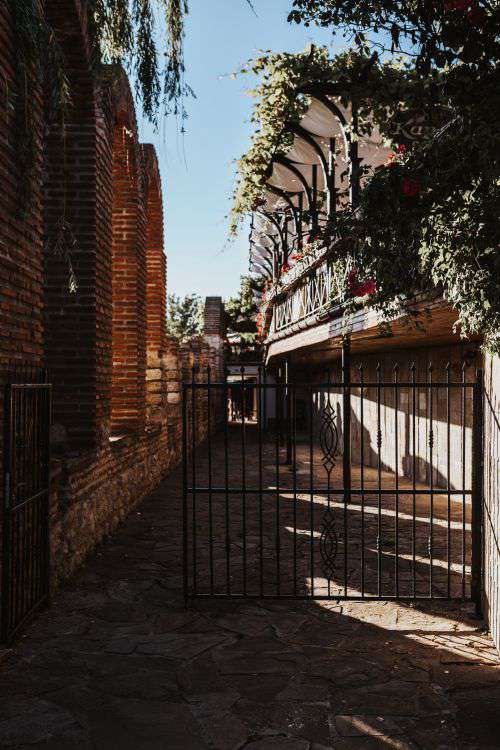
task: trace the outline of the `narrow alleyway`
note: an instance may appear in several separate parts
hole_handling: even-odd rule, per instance
[[[0,747],[21,750],[35,746],[56,750],[79,748],[87,750],[238,750],[405,749],[497,748],[500,731],[500,662],[469,605],[364,603],[196,600],[186,611],[182,593],[181,470],[176,471],[149,497],[109,542],[102,546],[12,651],[4,652],[0,680]]]

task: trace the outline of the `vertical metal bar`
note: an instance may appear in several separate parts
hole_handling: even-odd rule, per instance
[[[466,482],[466,365],[464,361],[462,368],[462,390],[461,397],[462,445],[462,598],[466,599],[466,494],[465,496]]]
[[[309,397],[309,459],[310,467],[309,472],[310,494],[310,564],[311,586],[311,597],[314,598],[315,594],[314,567],[314,468],[314,443],[313,420],[313,392],[311,384],[308,389]]]
[[[328,516],[330,516],[331,508],[331,475],[332,467],[326,468],[327,474],[327,510]],[[326,401],[328,406],[330,406],[331,386],[331,377],[330,368],[327,371],[327,376]],[[331,595],[331,578],[327,576],[327,585],[328,597],[332,596]],[[345,538],[344,543],[345,545]]]
[[[335,159],[336,143],[335,138],[330,138],[329,142],[328,163],[328,175],[327,198],[327,208],[328,220],[331,225],[334,223],[336,214],[336,203],[335,180]]]
[[[416,509],[416,462],[417,456],[416,433],[416,392],[415,371],[416,367],[414,361],[410,367],[411,375],[412,407],[412,499],[412,566],[413,598],[416,598]]]
[[[484,406],[484,387],[483,370],[477,370],[476,380],[473,386],[473,437],[472,460],[472,494],[471,523],[472,545],[471,574],[471,594],[478,616],[482,615],[482,571],[483,557],[482,553],[483,523],[483,470]]]
[[[187,462],[188,447],[187,434],[187,385],[183,383],[182,414],[182,455],[183,499],[182,503],[183,511],[183,589],[185,606],[187,607],[188,597],[188,509],[187,505],[188,499],[188,485]]]
[[[351,374],[350,341],[346,336],[343,341],[342,352],[342,382],[344,427],[343,432],[343,481],[344,495],[343,522],[344,544],[344,595],[347,596],[348,560],[348,508],[351,498],[351,386]]]
[[[197,595],[197,556],[196,503],[196,422],[196,373],[194,365],[192,369],[191,390],[192,397],[191,412],[191,456],[192,478],[192,544],[193,566],[193,594]]]
[[[224,386],[225,402],[224,437],[224,477],[225,499],[225,551],[226,559],[225,563],[226,567],[226,592],[228,596],[231,594],[230,566],[230,549],[231,545],[230,532],[229,488],[229,467],[228,444],[228,430],[229,408],[229,391],[227,377],[227,372]]]
[[[362,363],[359,367],[360,377],[360,475],[361,497],[361,595],[365,598],[365,500],[364,461],[365,442],[364,433],[364,368]]]
[[[446,479],[447,483],[447,595],[449,599],[451,595],[451,493],[451,484],[450,480],[451,468],[451,435],[450,422],[451,418],[450,389],[450,361],[446,366],[446,430],[447,434],[446,443],[447,457],[446,455],[447,473]]]
[[[295,382],[289,384],[289,388],[292,389],[292,396],[290,402],[292,409],[291,420],[292,418],[292,456],[293,488],[293,583],[294,596],[297,597],[297,466],[296,443],[297,439],[296,426],[296,393]]]
[[[303,246],[303,205],[304,193],[299,191],[297,198],[298,198],[298,249],[301,253]]]
[[[45,581],[46,593],[50,594],[51,549],[50,536],[50,509],[49,505],[50,493],[50,430],[52,419],[52,388],[51,386],[46,390],[47,408],[46,418],[47,422],[47,427],[45,433],[45,453],[44,457],[45,479],[48,490],[47,492],[45,516],[46,522],[45,543],[46,577]]]
[[[263,403],[267,396],[265,387],[263,387],[262,366],[259,366],[258,371],[259,399],[258,397],[258,457],[259,465],[258,469],[259,493],[259,587],[260,595],[262,598],[264,594],[263,555],[263,463],[263,446],[262,439]]]
[[[399,598],[399,442],[398,422],[399,416],[399,386],[398,382],[399,368],[398,364],[394,364],[394,399],[395,405],[394,409],[395,419],[395,596]]]
[[[318,165],[313,163],[312,168],[312,181],[311,194],[312,198],[311,217],[311,231],[314,235],[317,230],[318,222]]]
[[[377,363],[376,371],[377,387],[377,450],[378,454],[377,463],[378,508],[377,519],[377,593],[379,597],[382,595],[382,518],[381,495],[382,484],[381,477],[382,468],[381,455],[382,440],[381,425],[381,368],[380,363]]]
[[[277,372],[276,393],[276,417],[279,422],[276,426],[276,505],[275,509],[276,515],[276,529],[275,538],[276,560],[276,585],[277,595],[280,596],[280,563],[280,546],[281,542],[280,537],[280,442],[282,414],[282,400],[283,396],[281,386],[281,369]],[[278,413],[278,406],[280,407]]]
[[[267,383],[267,371],[264,365],[263,372],[263,428],[266,433],[267,431],[267,400],[268,396]]]
[[[285,362],[285,415],[286,437],[286,459],[285,464],[289,466],[292,462],[292,431],[291,398],[290,371],[291,371],[289,358],[287,358]]]
[[[430,516],[429,539],[429,594],[431,599],[433,595],[433,571],[434,559],[433,561],[434,551],[433,547],[434,539],[434,496],[433,492],[434,478],[434,469],[433,465],[434,457],[434,441],[433,418],[433,391],[432,387],[433,375],[433,368],[431,362],[428,369],[428,378],[429,386],[428,390],[429,410],[429,460],[430,474],[429,478],[430,500]]]
[[[214,595],[214,567],[213,544],[213,507],[212,484],[212,426],[211,409],[212,405],[211,394],[211,369],[209,364],[207,370],[207,436],[208,444],[207,448],[208,456],[208,500],[209,522],[209,565],[210,587],[210,594]]]
[[[13,428],[12,419],[12,391],[11,384],[6,384],[4,391],[4,429],[3,452],[4,493],[3,506],[2,551],[2,580],[1,603],[1,640],[8,642],[9,638],[9,617],[12,610],[11,605],[12,553],[11,536],[12,522],[10,509],[11,505],[11,488],[12,432]]]
[[[245,421],[246,415],[246,396],[245,373],[245,367],[241,366],[240,370],[241,378],[242,402],[242,434],[241,438],[242,460],[242,533],[243,537],[242,544],[243,583],[243,595],[246,596],[247,592],[247,532],[246,525],[247,523],[246,512],[246,425]]]

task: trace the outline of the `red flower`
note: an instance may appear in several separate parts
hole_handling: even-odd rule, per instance
[[[465,11],[469,7],[470,3],[466,0],[445,0],[444,7],[446,11],[453,10],[460,10]]]
[[[471,25],[475,26],[479,26],[483,23],[485,15],[483,10],[477,5],[473,5],[467,12],[467,16]]]
[[[404,177],[402,183],[402,191],[404,196],[409,197],[413,197],[417,196],[420,192],[421,188],[421,184],[419,178],[414,178]]]
[[[318,235],[316,235],[310,234],[307,240],[307,241],[309,244],[319,239]]]
[[[402,154],[406,153],[408,149],[406,145],[404,144],[399,144],[396,148],[397,152],[401,154]]]
[[[288,262],[285,262],[282,267],[282,272],[288,272],[286,271],[290,270],[290,266]]]
[[[376,293],[376,284],[375,280],[371,279],[361,282],[358,281],[358,272],[356,268],[354,268],[349,272],[348,279],[348,285],[351,292],[354,297],[363,297]]]

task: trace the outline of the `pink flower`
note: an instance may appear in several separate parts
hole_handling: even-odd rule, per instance
[[[409,197],[415,197],[420,193],[421,189],[421,184],[419,178],[414,178],[404,177],[402,183],[402,191],[404,196]]]

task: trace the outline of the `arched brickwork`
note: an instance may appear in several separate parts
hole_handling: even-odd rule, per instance
[[[145,210],[142,150],[138,142],[134,105],[127,77],[123,71],[118,71],[112,87],[113,129],[112,220],[112,348],[111,423],[111,434],[120,434],[138,431],[143,428],[145,419],[146,337],[146,214]]]
[[[102,219],[97,210],[96,117],[96,92],[85,16],[79,0],[45,0],[45,11],[49,22],[55,30],[65,58],[66,72],[70,83],[72,103],[65,116],[64,125],[46,113],[45,137],[43,146],[44,166],[43,202],[44,226],[45,351],[54,386],[54,421],[61,425],[71,447],[95,444],[97,429],[96,400],[96,330],[97,326],[96,271],[100,250],[96,226]]]

